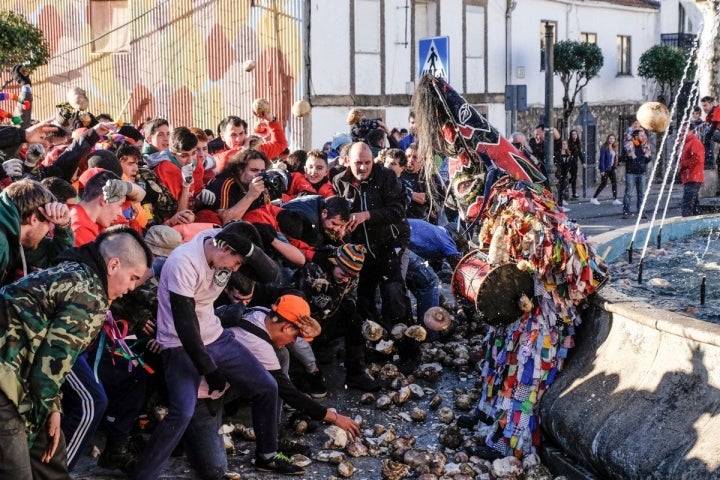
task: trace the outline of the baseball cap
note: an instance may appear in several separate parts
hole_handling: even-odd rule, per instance
[[[310,307],[307,301],[302,297],[296,294],[287,293],[279,297],[277,301],[270,308],[282,319],[291,323],[297,323],[301,316],[310,316]],[[304,336],[303,338],[310,343],[313,339],[313,337]]]
[[[305,299],[298,295],[292,294],[286,294],[279,297],[276,302],[272,305],[271,309],[279,315],[282,319],[296,324],[301,316],[310,316],[310,308],[308,303]]]
[[[261,238],[255,227],[250,222],[240,220],[229,223],[215,235],[214,240],[222,242],[244,258],[244,262],[239,271],[254,281],[261,283],[269,283],[275,281],[279,272],[279,266],[261,249],[262,242]]]
[[[164,225],[154,225],[148,229],[144,237],[146,243],[154,255],[167,257],[178,246],[182,243],[182,235],[178,231],[171,227]]]
[[[103,168],[97,167],[89,168],[82,173],[78,179],[80,186],[84,188],[87,184],[91,178],[98,174],[107,171]]]
[[[332,148],[337,151],[343,145],[348,143],[352,143],[352,139],[349,134],[345,133],[337,133],[333,136],[332,143]]]

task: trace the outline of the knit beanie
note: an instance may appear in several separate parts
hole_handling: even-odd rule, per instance
[[[361,270],[365,259],[365,255],[367,251],[364,245],[360,244],[351,244],[347,243],[338,248],[333,263],[340,266],[349,274],[353,276],[357,276]]]

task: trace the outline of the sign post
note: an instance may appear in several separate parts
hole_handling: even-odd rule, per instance
[[[449,36],[440,36],[420,39],[418,43],[418,77],[428,73],[449,82]]]

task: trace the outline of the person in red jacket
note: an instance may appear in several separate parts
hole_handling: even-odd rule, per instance
[[[684,123],[681,127],[678,133],[680,136],[685,135],[685,140],[683,149],[680,160],[680,178],[684,187],[681,205],[681,213],[683,217],[697,215],[698,195],[704,179],[704,170],[705,148],[694,132],[695,124]]]
[[[286,202],[303,195],[320,195],[326,198],[335,195],[335,193],[328,175],[329,170],[327,157],[326,153],[318,149],[314,149],[307,153],[307,158],[304,167],[304,173],[299,172],[291,172],[291,182],[287,192],[283,193],[283,201]]]
[[[268,139],[256,147],[251,147],[247,145],[248,135],[248,123],[236,116],[229,116],[222,120],[219,126],[220,130],[220,135],[225,144],[225,148],[214,153],[216,168],[218,174],[223,172],[230,158],[243,149],[254,148],[262,152],[271,160],[276,158],[289,146],[282,125],[275,115],[267,114],[261,118],[261,123],[255,129],[268,130]]]

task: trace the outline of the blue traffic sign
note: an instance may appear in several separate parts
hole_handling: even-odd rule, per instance
[[[429,73],[444,80],[449,82],[449,36],[439,36],[420,39],[418,45],[418,55],[419,77],[425,74]]]

